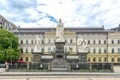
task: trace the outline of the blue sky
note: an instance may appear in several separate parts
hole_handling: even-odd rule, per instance
[[[18,26],[19,25],[22,27],[56,27],[56,23],[57,23],[59,18],[61,18],[63,22],[65,27],[99,27],[103,25],[104,25],[106,29],[117,27],[120,23],[120,0],[0,0],[0,14]]]

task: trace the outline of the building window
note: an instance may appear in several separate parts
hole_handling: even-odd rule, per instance
[[[50,44],[51,43],[49,38],[48,43]]]
[[[113,39],[111,43],[114,44],[114,40]]]
[[[114,58],[113,57],[111,61],[114,62]]]
[[[96,60],[95,56],[93,59],[93,62],[97,61]]]
[[[93,49],[93,53],[96,53],[96,51],[97,50]]]
[[[28,57],[26,57],[26,62],[28,62]]]
[[[99,62],[101,62],[101,57],[99,57]]]
[[[44,40],[42,40],[42,44],[44,44]]]
[[[112,48],[112,53],[114,53],[114,48]]]
[[[33,47],[31,50],[31,53],[33,53],[34,49],[33,51]]]
[[[95,44],[95,40],[94,39],[93,44]]]
[[[51,51],[51,49],[49,47],[48,50],[49,54]]]
[[[44,53],[44,48],[43,49],[42,47],[41,52]]]
[[[56,47],[54,47],[54,52],[56,52]]]
[[[33,40],[31,40],[31,44],[33,44]]]
[[[28,40],[26,40],[26,44],[28,44]]]
[[[118,53],[120,53],[120,48],[118,48]]]
[[[26,53],[28,53],[28,48],[26,48]]]
[[[88,53],[90,53],[90,49],[88,49]]]
[[[67,52],[67,48],[66,47],[64,51]]]
[[[107,60],[106,56],[105,58],[104,56],[104,62],[108,61]]]
[[[23,40],[21,40],[21,44],[23,44]]]
[[[101,44],[101,41],[99,39],[99,44]]]
[[[23,53],[23,48],[21,48],[21,53]]]
[[[90,61],[90,57],[88,57],[88,61]]]
[[[106,49],[104,49],[104,53],[107,53]]]
[[[90,40],[88,40],[88,44],[90,44]]]
[[[73,42],[71,38],[70,43],[72,43]]]
[[[120,40],[118,40],[118,44],[120,44]]]
[[[104,40],[104,44],[106,44],[106,40]]]
[[[118,59],[118,62],[120,62],[120,56]]]
[[[101,53],[101,49],[99,48],[98,52],[99,50],[99,53]]]
[[[65,43],[67,43],[67,40],[65,40]]]

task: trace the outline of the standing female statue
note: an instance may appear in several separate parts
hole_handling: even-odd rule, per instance
[[[64,29],[63,24],[61,21],[61,19],[59,19],[59,23],[57,24],[56,35],[56,40],[57,42],[64,41],[64,35],[63,37],[64,33]]]

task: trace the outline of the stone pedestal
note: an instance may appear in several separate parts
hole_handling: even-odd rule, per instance
[[[65,42],[57,42],[55,43],[56,49],[55,58],[65,58],[64,49]]]
[[[56,47],[56,53],[54,54],[55,58],[54,59],[48,66],[51,72],[52,71],[68,71],[70,68],[68,63],[67,60],[65,60],[64,48],[65,42],[57,42],[55,43]]]

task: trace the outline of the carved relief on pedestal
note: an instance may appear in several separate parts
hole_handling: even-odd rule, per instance
[[[78,35],[77,42],[78,52],[80,53],[81,52],[82,53],[87,52],[87,41],[83,39],[81,35]]]

